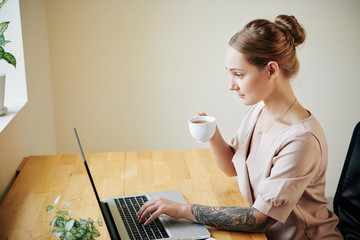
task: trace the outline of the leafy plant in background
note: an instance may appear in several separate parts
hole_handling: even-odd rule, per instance
[[[5,52],[4,47],[6,46],[4,45],[10,42],[10,41],[5,40],[4,33],[8,27],[8,26],[10,22],[6,21],[8,22],[2,22],[0,25],[0,60],[4,59],[6,61],[10,64],[12,64],[15,68],[16,66],[16,59],[11,53]],[[0,9],[2,8],[7,1],[8,0],[2,0],[2,2],[0,4]]]
[[[46,207],[47,214],[55,210],[57,215],[54,217],[50,224],[52,233],[55,237],[59,237],[62,240],[92,240],[100,236],[99,232],[95,226],[95,222],[91,218],[85,219],[81,219],[77,220],[70,217],[71,211],[64,211],[65,208],[72,204],[72,202],[66,204],[60,209],[56,207],[62,195],[59,195],[55,200],[53,205],[50,205]],[[97,223],[100,227],[104,225],[100,217],[97,221]]]

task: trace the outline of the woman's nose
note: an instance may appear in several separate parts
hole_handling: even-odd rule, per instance
[[[229,86],[229,90],[234,91],[236,91],[240,89],[239,87],[233,79],[231,79],[230,82]]]

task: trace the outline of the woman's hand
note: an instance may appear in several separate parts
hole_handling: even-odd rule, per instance
[[[183,218],[188,218],[189,220],[190,215],[194,218],[190,210],[190,205],[188,204],[184,204],[172,201],[164,198],[158,197],[156,198],[148,201],[142,206],[137,214],[139,219],[138,219],[140,223],[144,222],[145,218],[151,214],[151,215],[146,221],[143,225],[148,225],[162,214],[165,214],[176,219]]]
[[[206,116],[208,115],[204,112],[200,112],[198,113],[197,113],[193,116],[195,117],[202,116]]]

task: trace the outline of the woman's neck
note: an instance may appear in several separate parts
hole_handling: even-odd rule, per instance
[[[278,117],[285,113],[294,102],[296,98],[292,88],[290,84],[289,80],[286,79],[282,81],[281,85],[279,84],[278,83],[279,86],[275,88],[267,98],[263,100],[266,108],[266,110],[270,115],[274,117]]]

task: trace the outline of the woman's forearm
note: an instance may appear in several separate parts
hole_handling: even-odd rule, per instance
[[[226,143],[222,137],[218,128],[217,126],[216,129],[214,136],[210,139],[209,144],[213,157],[215,161],[219,168],[229,176],[236,176],[236,173],[232,160],[234,153],[233,149]]]
[[[269,228],[272,224],[276,222],[275,220],[260,212],[256,209],[252,207],[215,207],[205,206],[194,204],[190,206],[191,212],[195,218],[196,222],[224,230],[233,231],[256,232],[262,232]]]

